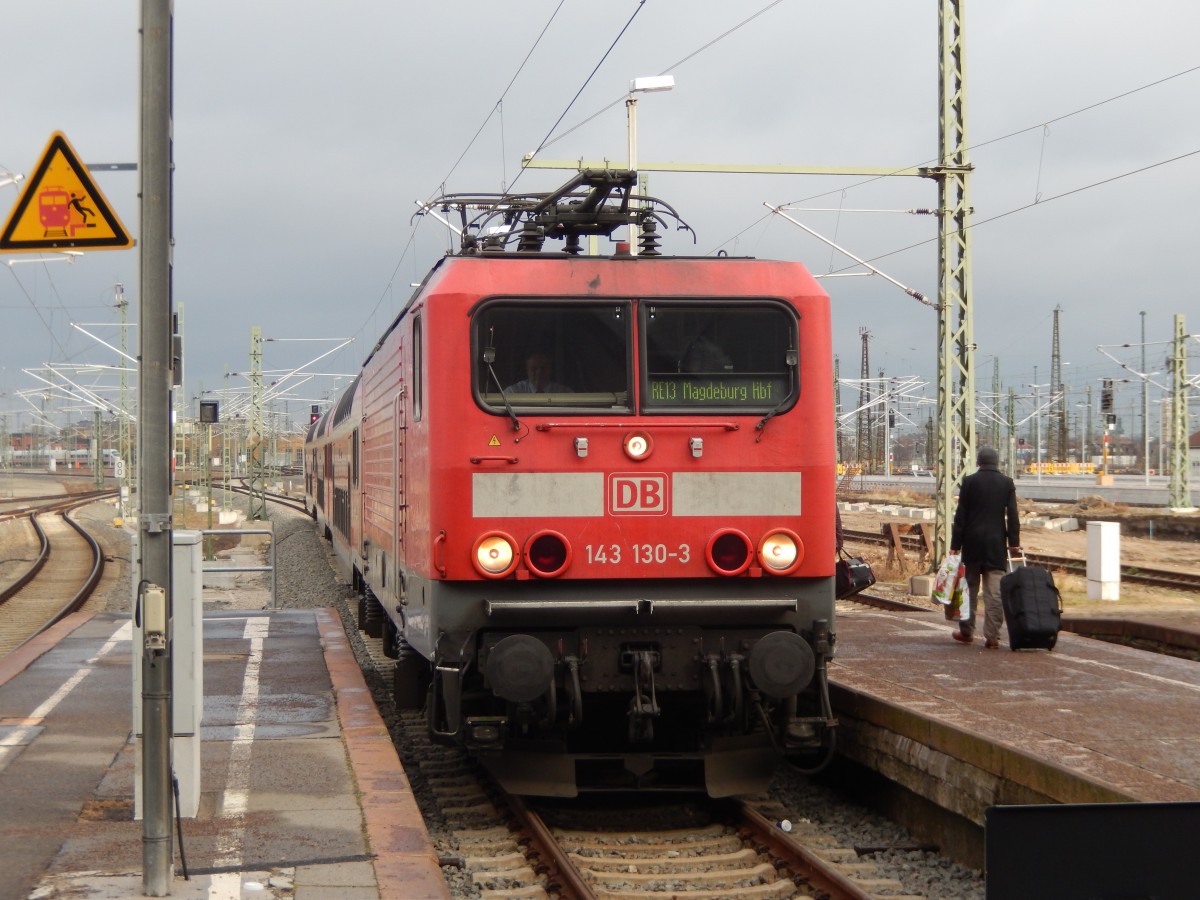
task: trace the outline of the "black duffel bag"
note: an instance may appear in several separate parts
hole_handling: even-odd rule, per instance
[[[846,554],[844,550],[839,550],[839,559],[836,564],[836,597],[841,600],[854,595],[875,584],[876,579],[870,565],[861,557],[853,557]]]

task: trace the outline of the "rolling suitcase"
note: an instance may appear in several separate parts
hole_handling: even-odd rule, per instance
[[[1036,648],[1052,649],[1055,645],[1061,622],[1061,598],[1050,572],[1039,566],[1020,566],[1000,579],[1001,598],[1011,649]]]

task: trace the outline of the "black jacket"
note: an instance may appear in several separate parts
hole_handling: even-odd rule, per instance
[[[985,465],[963,480],[953,524],[950,544],[952,552],[961,552],[963,564],[980,564],[985,569],[1007,570],[1007,548],[1019,546],[1020,536],[1018,512],[1014,481],[994,467]]]

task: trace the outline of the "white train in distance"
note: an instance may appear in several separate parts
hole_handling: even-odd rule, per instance
[[[77,462],[89,465],[95,453],[88,449],[40,448],[35,450],[29,449],[15,449],[10,451],[12,462],[16,465],[27,466],[42,465],[53,459],[56,463]],[[101,453],[103,464],[107,467],[112,466],[119,457],[119,451],[113,448],[102,448]]]

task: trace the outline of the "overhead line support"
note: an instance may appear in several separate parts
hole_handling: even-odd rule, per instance
[[[267,518],[266,505],[266,443],[264,431],[262,380],[262,335],[260,326],[253,326],[251,346],[250,400],[248,433],[246,451],[248,459],[249,485],[248,520],[263,520]]]
[[[1174,317],[1174,335],[1173,352],[1170,364],[1172,376],[1171,409],[1170,475],[1168,491],[1168,507],[1173,509],[1192,510],[1190,487],[1190,472],[1188,444],[1188,389],[1185,317],[1177,313]]]
[[[948,552],[955,498],[976,452],[974,339],[971,281],[969,176],[973,168],[967,158],[965,62],[962,8],[965,0],[939,0],[939,131],[941,164],[931,172],[938,182],[938,207],[942,215],[939,231],[938,356],[936,506],[934,564]]]

